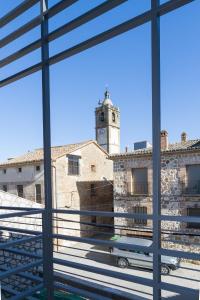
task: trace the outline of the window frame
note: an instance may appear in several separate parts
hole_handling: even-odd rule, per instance
[[[133,195],[141,196],[144,195],[149,195],[149,191],[148,174],[148,168],[146,167],[142,167],[140,168],[132,168],[131,171],[131,176],[132,180],[131,185],[131,190]],[[139,184],[136,182],[135,183],[134,176],[134,172],[138,170],[145,170],[146,174],[146,181],[144,183],[144,191],[139,191],[138,187],[137,186],[135,190],[135,184]],[[143,181],[142,182],[143,184]]]
[[[24,186],[22,185],[17,185],[17,193],[18,197],[23,198],[24,198]],[[22,187],[22,189],[20,192],[20,188]],[[21,191],[22,191],[22,192],[21,193]]]
[[[200,219],[200,207],[188,207],[187,210],[187,216],[190,217],[197,217],[199,216]],[[187,228],[190,229],[200,229],[200,223],[188,222],[187,223]],[[192,210],[196,210],[195,209],[199,210],[199,214],[198,215],[194,214],[189,213],[191,209]]]
[[[71,176],[80,176],[80,161],[81,157],[77,155],[69,155],[67,156],[68,160],[68,175]]]

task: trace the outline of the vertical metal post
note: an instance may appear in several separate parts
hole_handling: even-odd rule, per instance
[[[159,6],[160,0],[151,0],[152,17],[151,24],[151,29],[152,69],[152,126],[153,148],[153,300],[160,300],[161,298],[160,281],[161,283],[161,258],[159,252],[161,245],[161,225],[160,221],[161,209],[161,168],[160,133],[161,129],[160,86],[160,18],[158,15],[157,10]]]
[[[47,293],[46,297],[48,300],[52,300],[53,298],[54,287],[53,282],[53,254],[52,225],[52,187],[51,164],[51,146],[50,113],[50,89],[49,66],[48,60],[49,58],[49,47],[47,39],[48,33],[48,15],[46,14],[48,9],[48,0],[40,0],[41,8],[41,56],[42,62],[42,92],[43,114],[43,136],[44,158],[44,171],[45,193],[45,209],[43,217],[43,267],[44,283]]]

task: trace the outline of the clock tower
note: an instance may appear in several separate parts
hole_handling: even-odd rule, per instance
[[[104,99],[103,101],[99,101],[99,105],[96,109],[95,111],[96,125],[96,139],[98,144],[103,148],[110,154],[119,153],[120,151],[120,113],[119,108],[114,106],[111,100],[108,90],[106,90],[104,95]]]

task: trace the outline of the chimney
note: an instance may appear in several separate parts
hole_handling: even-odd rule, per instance
[[[166,130],[162,130],[161,133],[161,150],[167,150],[168,148],[168,132]]]
[[[187,136],[186,132],[183,132],[181,135],[181,143],[183,143],[187,141]]]
[[[128,147],[126,145],[125,150],[126,154],[128,151]]]

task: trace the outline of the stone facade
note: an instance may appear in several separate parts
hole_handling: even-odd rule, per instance
[[[111,182],[113,178],[113,161],[108,159],[108,155],[94,140],[73,146],[54,147],[52,154],[52,174],[53,196],[53,204],[54,208],[61,208],[73,210],[102,210],[111,211],[113,206],[113,187]],[[35,153],[26,155],[27,159],[22,162],[17,158],[0,165],[0,186],[3,190],[3,186],[6,185],[9,193],[17,194],[17,185],[23,185],[24,198],[36,202],[36,197],[35,188],[36,184],[41,184],[41,202],[44,203],[44,168],[41,154],[38,158],[37,150]],[[96,223],[100,222],[113,224],[113,220],[111,217],[109,220],[96,218],[96,220],[92,216],[85,218],[78,215],[64,214],[58,214],[54,225],[58,228],[57,232],[68,235],[79,236],[87,231],[90,236],[94,230],[94,226],[90,226],[86,225],[80,224],[80,221],[87,220],[87,222]],[[69,161],[70,157],[78,158],[79,169],[78,174],[69,174]],[[27,160],[30,158],[35,162]],[[40,167],[38,172],[36,166]],[[6,168],[6,174],[3,173]],[[21,172],[18,171],[21,167]],[[67,151],[69,147],[70,151]],[[98,227],[97,229],[101,231]]]
[[[114,212],[134,212],[135,206],[147,208],[147,214],[152,214],[152,160],[151,151],[146,151],[146,153],[128,153],[112,156],[114,163]],[[200,190],[196,194],[187,190],[188,179],[187,176],[187,166],[196,165],[200,165],[200,149],[186,151],[162,151],[161,160],[161,200],[162,214],[167,215],[181,215],[186,216],[188,208],[200,208]],[[181,250],[200,252],[200,229],[194,228],[188,228],[188,224],[177,222],[162,221],[162,235],[164,247],[175,248]],[[121,234],[136,235],[148,237],[152,237],[152,223],[149,219],[146,224],[136,224],[134,220],[123,219],[115,218],[116,233]],[[147,168],[148,188],[144,194],[138,194],[133,192],[133,170],[139,168]],[[126,230],[120,227],[125,226]],[[199,178],[200,181],[200,173]]]

